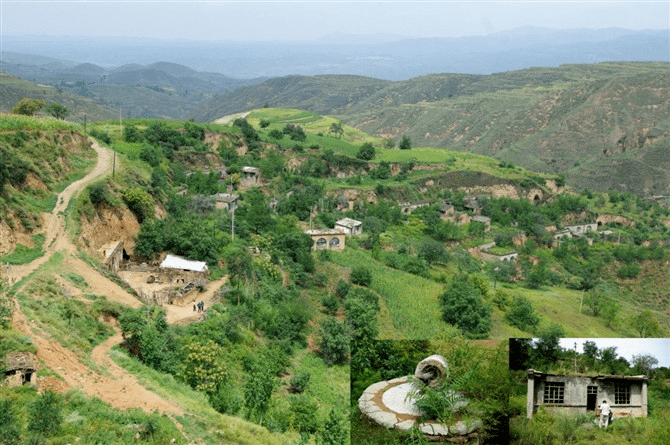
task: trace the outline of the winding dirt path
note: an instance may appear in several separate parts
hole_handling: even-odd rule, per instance
[[[157,411],[177,415],[183,414],[182,408],[164,399],[140,385],[135,377],[113,362],[108,354],[110,349],[123,341],[121,333],[118,332],[91,350],[91,359],[107,372],[102,374],[89,368],[86,364],[82,363],[78,355],[64,347],[32,323],[27,321],[21,310],[17,300],[15,300],[16,309],[12,321],[15,329],[29,336],[37,347],[37,358],[47,366],[61,375],[69,387],[80,387],[87,395],[97,397],[114,406],[123,409],[134,407],[142,409],[147,412]],[[105,296],[109,299],[133,307],[139,307],[143,304],[124,289],[103,275],[84,261],[76,257],[77,250],[65,232],[64,212],[72,198],[88,184],[112,172],[112,152],[91,139],[93,149],[97,152],[98,158],[95,167],[83,178],[71,184],[59,194],[56,206],[52,212],[43,214],[45,225],[45,255],[25,265],[11,267],[8,274],[9,283],[17,282],[39,268],[57,251],[64,251],[68,254],[64,262],[65,269],[75,271],[84,278],[89,285],[92,293]],[[179,321],[180,317],[175,315],[173,322]]]

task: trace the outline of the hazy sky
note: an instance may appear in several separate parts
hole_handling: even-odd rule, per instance
[[[617,346],[617,355],[623,357],[631,363],[632,355],[651,354],[659,360],[659,366],[670,367],[670,339],[664,338],[586,338],[563,338],[560,343],[563,348],[574,349],[574,343],[577,342],[577,351],[581,353],[583,350],[582,346],[584,342],[588,340],[596,342],[600,350],[612,346]]]
[[[667,0],[657,1],[477,1],[306,1],[116,1],[0,0],[1,35],[96,36],[100,37],[119,36],[221,41],[312,40],[332,33],[361,34],[388,33],[411,37],[451,37],[481,35],[527,26],[534,26],[560,29],[573,28],[589,28],[670,29],[670,4]]]

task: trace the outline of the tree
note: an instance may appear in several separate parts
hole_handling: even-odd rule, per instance
[[[24,115],[31,116],[38,112],[45,106],[45,102],[41,100],[29,98],[22,98],[12,110],[13,114],[19,114]]]
[[[366,160],[370,160],[374,159],[375,155],[375,149],[371,142],[365,142],[359,149],[356,155],[358,159]]]
[[[362,265],[360,266],[355,266],[352,270],[350,275],[350,279],[351,283],[362,286],[369,286],[372,281],[372,271],[367,267]]]
[[[466,334],[473,337],[485,337],[492,327],[491,308],[483,302],[481,291],[468,280],[466,276],[462,275],[455,278],[452,284],[440,297],[440,303],[442,310],[444,320],[448,323],[455,325]]]
[[[343,126],[341,122],[335,122],[330,125],[330,132],[333,133],[339,138],[344,134],[344,130]]]
[[[275,377],[272,371],[269,367],[261,367],[259,366],[247,374],[247,380],[244,386],[245,405],[249,418],[258,418],[261,425],[262,425],[263,416],[267,411],[273,389],[275,385]]]
[[[341,417],[331,408],[328,419],[324,424],[323,428],[319,433],[317,439],[317,445],[338,445],[346,443],[347,432]]]
[[[638,333],[641,338],[650,337],[661,337],[662,331],[658,321],[650,310],[644,310],[633,317],[631,321],[631,325]]]
[[[207,395],[211,396],[217,393],[220,387],[226,380],[227,373],[225,365],[222,360],[223,350],[218,344],[211,340],[209,340],[204,344],[197,341],[191,341],[184,346],[186,356],[182,363],[181,370],[177,375],[194,389],[205,392]]]
[[[632,364],[636,371],[642,374],[649,376],[652,372],[654,368],[658,365],[659,361],[653,356],[649,354],[639,354],[632,356]]]
[[[535,343],[535,353],[538,364],[552,365],[557,361],[562,350],[560,346],[560,339],[566,335],[563,327],[555,323],[551,323],[538,333],[539,338]]]
[[[13,401],[9,399],[0,400],[0,442],[4,445],[19,445],[21,442],[20,434],[21,430],[20,424],[13,407]]]
[[[520,295],[519,297],[515,297],[509,311],[505,315],[505,319],[510,325],[515,326],[522,330],[526,331],[533,330],[539,323],[539,318],[535,313],[529,299]]]
[[[320,329],[321,339],[319,343],[319,351],[324,360],[327,364],[343,364],[347,362],[349,357],[349,333],[346,325],[337,321],[334,317],[327,317],[321,322]]]
[[[597,345],[594,341],[587,341],[583,343],[583,354],[588,360],[590,366],[595,368],[596,360],[599,359],[601,352]]]
[[[49,435],[53,435],[57,433],[63,420],[62,407],[62,401],[59,395],[48,389],[44,394],[37,399],[29,408],[30,418],[28,426],[29,431],[45,436]]]
[[[412,145],[411,140],[409,136],[403,135],[401,141],[399,145],[399,148],[403,150],[408,150],[412,148]]]
[[[447,257],[447,253],[442,243],[430,238],[424,238],[419,245],[419,249],[418,256],[427,262],[429,265],[438,262],[445,260]]]
[[[45,107],[45,111],[52,116],[60,119],[64,119],[69,113],[66,107],[58,103],[53,103]]]

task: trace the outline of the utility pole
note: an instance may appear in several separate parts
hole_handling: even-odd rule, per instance
[[[87,126],[87,116],[88,115],[84,114],[84,132],[86,132]]]
[[[231,241],[234,241],[234,233],[235,223],[234,218],[235,208],[233,205],[232,212],[232,216],[231,233]]]

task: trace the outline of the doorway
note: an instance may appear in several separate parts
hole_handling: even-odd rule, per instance
[[[587,411],[594,411],[596,407],[597,403],[597,386],[588,386],[587,389]]]

